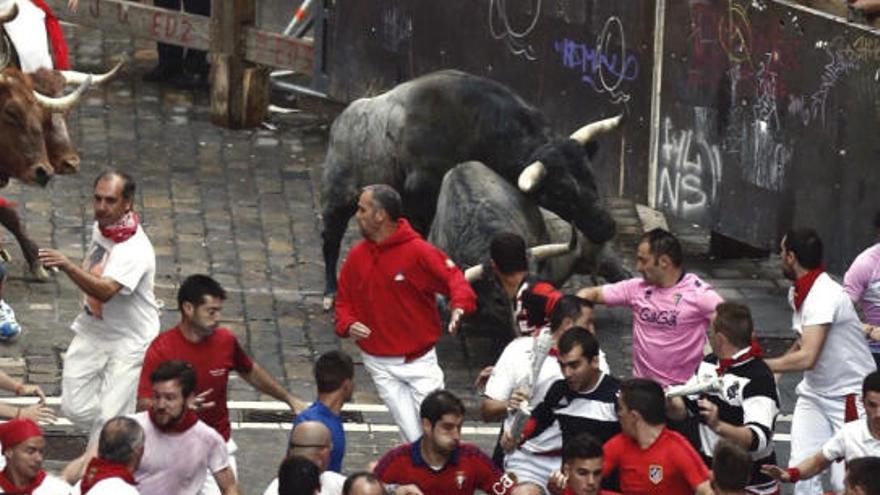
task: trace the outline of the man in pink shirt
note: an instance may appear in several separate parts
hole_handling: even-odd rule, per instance
[[[676,237],[667,231],[658,228],[645,233],[640,240],[637,252],[637,269],[643,277],[601,286],[581,289],[578,296],[597,303],[612,305],[627,305],[633,310],[633,376],[652,379],[664,386],[686,382],[691,374],[688,370],[696,369],[702,359],[707,329],[717,305],[723,301],[711,286],[695,275],[685,272],[682,267],[682,249]]]
[[[856,257],[845,274],[843,283],[845,291],[855,305],[861,309],[864,323],[864,329],[875,362],[880,367],[880,211],[874,217],[874,228],[878,235],[877,242],[866,249]]]

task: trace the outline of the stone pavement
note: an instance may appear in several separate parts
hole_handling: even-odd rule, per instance
[[[207,94],[183,92],[141,82],[140,77],[154,62],[155,53],[150,43],[90,31],[70,29],[71,49],[78,70],[100,71],[112,65],[112,55],[125,52],[134,59],[120,77],[88,95],[70,115],[69,123],[84,161],[80,175],[56,178],[46,191],[11,184],[3,193],[20,202],[20,211],[34,240],[40,245],[57,247],[73,258],[81,260],[90,230],[92,179],[105,165],[127,169],[138,179],[137,209],[156,248],[158,297],[166,303],[161,322],[164,329],[176,324],[175,296],[177,284],[190,273],[207,272],[222,282],[229,292],[224,318],[252,355],[290,390],[307,398],[314,397],[310,364],[319,353],[340,347],[357,356],[354,345],[333,335],[332,315],[321,311],[322,268],[317,202],[319,170],[326,144],[328,120],[304,112],[271,119],[271,127],[233,132],[209,124]],[[22,279],[23,262],[10,236],[4,236],[5,246],[17,255],[5,293],[26,331],[17,342],[0,346],[0,367],[41,387],[51,396],[59,396],[62,355],[73,336],[67,328],[78,310],[78,291],[65,276],[56,276],[46,285]],[[725,298],[749,301],[764,341],[782,349],[790,335],[784,295],[787,285],[778,271],[778,258],[717,260],[707,257],[708,234],[687,224],[671,224],[686,242],[689,268],[711,281]],[[262,493],[285,449],[287,415],[266,405],[234,411],[243,492]],[[398,441],[387,412],[349,411],[350,431],[345,470],[357,471]],[[471,384],[476,372],[486,363],[486,341],[445,336],[438,346],[449,386],[473,407],[479,399]],[[613,370],[622,377],[629,373],[630,317],[626,310],[601,308],[596,315],[602,347],[606,350]],[[641,227],[632,204],[623,200],[608,201],[621,226],[619,250],[632,267],[632,252]],[[64,425],[51,430],[53,467],[76,454],[83,441]],[[380,403],[358,358],[356,405]],[[267,400],[236,377],[230,381],[232,401]],[[494,431],[482,429],[465,436],[489,450],[494,442]],[[785,413],[791,413],[792,377],[782,383]],[[349,230],[346,246],[358,237],[354,229]],[[578,278],[571,288],[588,282]],[[471,421],[473,427],[494,426]]]

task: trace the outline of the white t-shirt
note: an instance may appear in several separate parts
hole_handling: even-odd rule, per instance
[[[130,485],[118,477],[104,479],[100,481],[91,488],[87,495],[141,495],[135,486]],[[69,495],[81,495],[81,480],[74,487]]]
[[[5,11],[14,4],[18,5],[19,12],[15,19],[4,24],[3,28],[9,36],[19,56],[22,71],[26,73],[36,72],[40,68],[53,69],[54,65],[50,53],[51,49],[45,25],[45,12],[35,6],[31,0],[0,0],[0,11]]]
[[[876,365],[871,355],[864,337],[862,326],[852,302],[841,286],[826,273],[822,273],[816,280],[799,310],[794,310],[793,287],[789,292],[789,302],[793,310],[792,327],[800,335],[806,326],[830,324],[830,329],[822,350],[812,369],[804,371],[802,382],[798,386],[799,393],[803,388],[816,394],[831,397],[838,397],[860,392],[862,383],[865,376],[876,369]]]
[[[48,474],[46,477],[37,489],[33,491],[33,495],[70,495],[71,486],[59,478]],[[1,488],[0,493],[5,493]]]
[[[153,247],[140,225],[132,237],[121,243],[116,243],[102,235],[95,221],[92,233],[92,242],[83,261],[83,269],[99,277],[109,277],[123,286],[109,301],[102,303],[96,299],[84,295],[82,310],[70,327],[75,331],[98,338],[111,340],[125,338],[148,345],[159,333],[159,310],[154,294],[155,258]]]
[[[488,398],[506,402],[517,388],[526,384],[531,374],[532,351],[536,337],[527,337],[516,338],[507,345],[496,363],[485,387],[484,394]],[[534,409],[546,396],[547,391],[554,382],[563,378],[557,359],[549,354],[543,362],[529,402],[530,409]],[[540,452],[561,448],[562,439],[561,432],[558,428],[554,428],[552,438],[544,434],[527,441],[523,447],[529,452]],[[600,350],[599,355],[600,369],[604,372],[610,374],[604,352]],[[504,429],[511,428],[515,416],[510,413],[504,422]]]
[[[320,495],[341,495],[346,477],[338,473],[330,471],[324,471],[320,476],[320,482],[321,486]],[[279,485],[278,478],[274,478],[265,490],[263,495],[278,495],[278,489]]]
[[[143,427],[145,435],[144,452],[139,468],[135,473],[138,489],[144,495],[194,495],[199,494],[208,472],[216,473],[230,466],[226,445],[220,434],[200,420],[193,426],[182,433],[163,433],[157,429],[149,418],[148,412],[144,411],[131,416]]]
[[[856,458],[873,456],[874,457],[880,456],[880,441],[871,434],[868,427],[867,417],[847,423],[829,440],[822,446],[822,452],[826,459],[833,461],[840,459],[848,461]]]

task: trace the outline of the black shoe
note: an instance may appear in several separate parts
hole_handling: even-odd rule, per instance
[[[142,80],[146,82],[168,82],[182,73],[181,65],[161,62],[153,68],[153,69],[142,76]]]
[[[173,87],[177,89],[186,90],[203,89],[209,87],[208,73],[203,71],[195,72],[187,70],[183,70],[177,75],[169,80],[168,83]]]

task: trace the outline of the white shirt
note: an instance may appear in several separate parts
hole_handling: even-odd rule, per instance
[[[320,484],[321,486],[320,495],[341,495],[343,487],[346,477],[338,473],[330,471],[324,471],[320,476]],[[278,478],[274,478],[262,495],[278,495],[278,487],[279,485]]]
[[[880,441],[871,434],[868,427],[867,417],[847,423],[829,440],[822,446],[822,452],[826,459],[833,462],[839,459],[850,460],[862,457],[875,457],[880,456]]]
[[[132,237],[121,243],[116,243],[102,235],[96,221],[92,230],[92,242],[83,261],[83,269],[99,277],[109,277],[123,286],[109,301],[102,303],[93,298],[84,297],[83,310],[70,326],[76,333],[84,333],[97,338],[111,340],[125,338],[148,345],[159,333],[159,310],[154,294],[155,256],[153,247],[140,225]]]
[[[496,363],[485,387],[484,394],[488,398],[500,401],[507,401],[515,390],[528,382],[531,374],[532,353],[535,337],[521,337],[514,340],[507,345]],[[549,354],[543,362],[529,401],[530,408],[534,409],[546,396],[547,391],[554,382],[563,378],[557,359]],[[561,431],[557,428],[552,428],[541,435],[526,442],[524,446],[529,452],[540,452],[561,448]],[[610,374],[604,352],[600,350],[599,355],[600,371]],[[504,422],[504,429],[512,428],[514,415],[509,413]]]
[[[803,379],[798,386],[798,393],[805,389],[819,395],[830,397],[839,397],[854,393],[860,393],[862,382],[865,376],[876,369],[876,365],[871,355],[864,337],[862,326],[852,302],[841,286],[826,273],[822,273],[816,280],[799,310],[794,310],[792,317],[792,327],[800,335],[806,326],[830,324],[826,340],[818,358],[811,370],[804,370]],[[794,289],[789,290],[789,305],[794,309],[793,297]]]
[[[181,433],[164,433],[157,429],[149,418],[148,412],[144,411],[131,416],[143,427],[145,435],[144,452],[139,468],[135,473],[138,489],[143,495],[196,495],[200,492],[208,472],[216,473],[230,466],[226,445],[220,434],[200,420],[193,426]]]
[[[51,48],[49,42],[45,25],[45,13],[29,0],[0,0],[0,11],[5,11],[14,4],[18,4],[19,12],[15,19],[4,24],[3,28],[9,36],[19,56],[22,72],[31,73],[41,68],[53,69],[53,62],[50,52]]]
[[[103,479],[95,484],[86,495],[141,495],[135,486],[130,485],[118,477]],[[81,495],[81,480],[74,487],[69,495]]]
[[[59,478],[48,474],[46,477],[36,490],[33,491],[33,495],[70,495],[71,486]],[[1,488],[0,493],[5,493]]]

